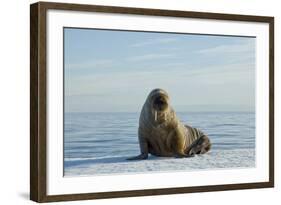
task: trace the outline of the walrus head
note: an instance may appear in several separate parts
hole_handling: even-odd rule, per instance
[[[164,120],[166,120],[166,111],[168,110],[169,106],[169,98],[168,94],[165,90],[157,88],[157,89],[152,90],[150,94],[149,95],[148,99],[150,103],[153,115],[154,115],[155,121],[159,120],[158,119],[158,115],[163,116],[164,116]]]

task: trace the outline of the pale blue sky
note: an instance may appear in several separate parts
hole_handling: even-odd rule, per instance
[[[255,38],[241,37],[180,34],[139,32],[65,28],[64,33],[65,87],[65,112],[139,112],[149,92],[155,88],[163,88],[170,94],[172,106],[178,111],[254,111],[255,107]]]

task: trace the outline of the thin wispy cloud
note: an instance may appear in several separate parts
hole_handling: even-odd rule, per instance
[[[159,39],[152,39],[148,40],[135,43],[130,45],[130,47],[140,47],[149,46],[151,45],[162,44],[172,43],[178,40],[175,38],[161,38]]]
[[[160,64],[159,65],[158,67],[165,68],[176,68],[189,67],[185,64],[187,63],[179,62],[170,62],[166,63]]]
[[[112,59],[95,59],[97,60],[86,61],[88,62],[73,63],[69,63],[65,65],[67,69],[75,69],[86,68],[101,67],[112,66],[114,62]]]
[[[140,68],[134,70],[134,72],[99,73],[98,74],[76,77],[76,81],[71,80],[73,88],[80,88],[77,90],[73,89],[65,93],[68,95],[80,95],[78,94],[86,95],[108,93],[112,92],[112,89],[141,89],[147,85],[153,85],[157,87],[164,85],[172,88],[178,85],[187,84],[197,84],[206,85],[223,84],[232,82],[235,83],[239,82],[241,84],[245,82],[247,83],[254,82],[254,75],[249,75],[254,72],[254,65],[250,64],[230,64],[232,65],[212,66],[204,68],[199,68],[199,67],[192,69],[188,68],[174,69],[166,69],[156,70],[154,67],[149,70]],[[110,82],[118,82],[119,83],[107,83]],[[141,82],[141,86],[136,82]]]
[[[134,56],[130,57],[126,60],[135,62],[140,61],[154,60],[158,59],[169,58],[176,56],[173,54],[158,54],[154,53],[156,54],[152,53],[154,54],[147,54],[136,56]]]
[[[217,54],[236,53],[240,53],[238,54],[244,53],[248,53],[253,51],[253,47],[252,43],[240,43],[242,44],[238,44],[222,45],[216,46],[209,48],[198,50],[197,53],[204,54]]]

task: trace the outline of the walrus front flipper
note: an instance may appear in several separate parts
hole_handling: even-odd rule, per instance
[[[188,155],[203,154],[207,152],[211,149],[211,144],[209,138],[205,135],[204,135],[200,137],[191,144],[187,150],[187,152],[186,152]]]
[[[148,158],[148,154],[143,153],[139,155],[134,157],[127,158],[127,160],[140,160],[147,159]]]

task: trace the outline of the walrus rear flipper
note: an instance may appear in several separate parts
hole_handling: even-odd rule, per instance
[[[143,153],[139,155],[134,157],[127,158],[127,160],[140,160],[147,159],[148,158],[148,154]]]
[[[188,148],[186,152],[188,155],[203,154],[207,152],[211,149],[211,144],[209,138],[205,135],[204,135],[200,137],[191,144]]]

